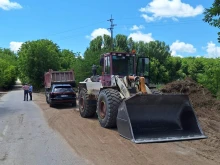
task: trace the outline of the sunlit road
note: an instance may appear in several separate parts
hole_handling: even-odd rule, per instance
[[[77,156],[74,152],[58,133],[54,132],[47,124],[45,121],[42,113],[38,106],[31,101],[23,101],[23,90],[16,90],[9,93],[0,98],[0,165],[75,165],[73,164],[82,165],[87,164],[87,162],[81,158]]]

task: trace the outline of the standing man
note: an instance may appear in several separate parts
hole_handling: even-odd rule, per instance
[[[33,87],[30,83],[29,88],[29,92],[30,100],[32,100],[32,95]]]
[[[29,87],[26,82],[25,85],[22,87],[24,91],[24,102],[26,97],[27,101],[28,101],[28,93]]]

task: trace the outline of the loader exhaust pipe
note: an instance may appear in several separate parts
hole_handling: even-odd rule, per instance
[[[203,133],[193,109],[190,103],[189,99],[187,95],[171,95],[173,94],[166,95],[144,94],[137,94],[122,101],[121,105],[119,106],[117,118],[117,125],[119,134],[124,137],[131,140],[136,143],[162,142],[167,141],[192,140],[195,139],[202,139],[207,138]]]

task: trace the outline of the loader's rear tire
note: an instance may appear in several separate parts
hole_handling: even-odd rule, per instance
[[[81,89],[79,95],[79,109],[81,117],[86,118],[88,118],[94,116],[94,115],[96,111],[96,105],[91,105],[89,101],[89,94],[88,94],[86,89]]]
[[[105,128],[112,128],[116,127],[116,122],[118,110],[119,105],[120,105],[122,100],[120,94],[117,90],[111,89],[105,89],[100,92],[97,105],[97,113],[99,121],[101,126]]]

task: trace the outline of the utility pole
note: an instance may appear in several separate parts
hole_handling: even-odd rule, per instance
[[[115,25],[116,27],[116,24],[113,24],[113,20],[115,19],[112,18],[112,14],[111,17],[109,20],[106,21],[110,21],[111,25],[110,24],[110,28],[107,29],[110,29],[111,33],[111,42],[112,52],[114,50],[114,46],[113,37],[113,30]]]

